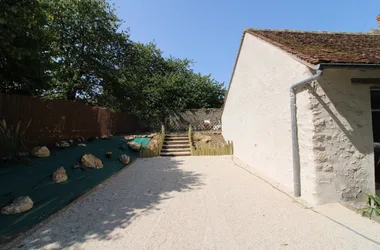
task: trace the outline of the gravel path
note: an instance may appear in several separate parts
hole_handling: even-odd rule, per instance
[[[19,248],[24,249],[163,249],[323,249],[380,249],[380,225],[360,216],[337,204],[320,207],[318,213],[311,209],[307,209],[285,194],[248,171],[236,160],[231,157],[182,157],[171,158],[140,159],[93,193],[71,207],[20,243]]]

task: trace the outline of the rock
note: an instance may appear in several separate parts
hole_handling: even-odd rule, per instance
[[[82,142],[82,140],[83,139],[79,138],[78,137],[77,142],[81,143],[79,142]]]
[[[152,138],[158,134],[155,133],[153,133],[147,136],[148,138]]]
[[[207,143],[211,141],[212,140],[211,136],[206,136],[208,135],[204,136],[203,137],[201,140],[202,142]]]
[[[66,148],[70,147],[70,143],[66,142],[67,141],[63,141],[61,142],[60,143],[60,147],[62,148]]]
[[[153,138],[152,141],[151,139],[147,146],[147,148],[153,150],[157,148],[158,148],[159,144],[159,141],[157,139]]]
[[[60,183],[65,181],[69,178],[68,177],[64,168],[62,167],[59,168],[54,172],[52,176],[53,180],[57,183]]]
[[[83,167],[90,168],[94,168],[96,169],[103,168],[103,164],[101,160],[96,157],[92,154],[86,154],[82,156],[81,160],[81,164]]]
[[[103,136],[100,138],[105,140],[110,138],[109,137],[105,135],[106,136]]]
[[[141,149],[141,144],[139,144],[135,142],[128,142],[129,147],[133,150],[137,151]]]
[[[85,138],[83,137],[79,138],[82,140],[83,143],[85,140]]]
[[[60,143],[56,142],[58,143],[55,143],[55,147],[60,148],[61,148],[61,147]]]
[[[72,139],[68,141],[71,145],[72,144],[74,143],[74,139],[73,141]]]
[[[35,155],[33,156],[41,158],[48,157],[50,156],[50,152],[48,148],[45,146],[41,146],[43,147],[34,147],[32,150],[32,155]]]
[[[127,140],[131,140],[135,139],[135,136],[133,135],[129,135],[131,136],[125,136],[124,139]]]
[[[23,197],[19,197],[13,200],[11,204],[7,206],[2,208],[1,213],[4,214],[10,215],[11,214],[17,214],[25,212],[29,210],[33,207],[33,202],[29,196],[25,196]]]
[[[77,145],[77,146],[82,147],[86,147],[86,144],[82,143],[78,144]]]
[[[74,169],[81,168],[81,165],[79,164],[75,164],[73,167]]]
[[[130,157],[124,154],[122,155],[121,155],[119,159],[123,164],[127,165],[130,161]]]
[[[95,137],[95,140],[99,140],[99,137]]]
[[[30,156],[29,155],[29,153],[27,152],[20,152],[16,155],[18,155],[18,157],[22,158]]]

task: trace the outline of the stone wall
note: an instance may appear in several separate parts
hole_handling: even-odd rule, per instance
[[[313,143],[314,159],[316,166],[316,203],[326,203],[342,201],[351,203],[365,201],[367,193],[374,193],[375,189],[374,176],[374,153],[369,85],[351,83],[351,78],[375,77],[379,75],[379,71],[339,70],[324,70],[323,76],[309,87],[310,99],[310,110],[312,111],[314,128],[313,135]]]

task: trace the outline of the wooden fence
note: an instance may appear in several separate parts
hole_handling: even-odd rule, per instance
[[[16,125],[20,121],[22,126],[26,126],[31,119],[32,121],[25,135],[28,146],[41,145],[51,145],[58,141],[71,139],[80,137],[89,138],[93,137],[114,134],[112,135],[133,133],[140,129],[137,117],[123,112],[112,112],[104,108],[94,107],[75,102],[64,100],[43,100],[39,98],[33,97],[0,94],[0,120],[6,119],[7,123]]]

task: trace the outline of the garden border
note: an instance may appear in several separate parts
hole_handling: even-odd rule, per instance
[[[3,245],[0,245],[0,249],[8,250],[16,248],[18,248],[19,243],[26,238],[60,215],[62,213],[66,211],[74,205],[93,193],[97,190],[103,185],[107,183],[112,179],[120,174],[122,171],[127,169],[133,164],[141,158],[136,158],[136,159],[107,178],[103,181],[92,188],[74,200],[66,206],[60,209],[52,214],[44,220],[41,222],[35,225],[30,229],[25,232],[20,234],[20,235],[8,242]]]

